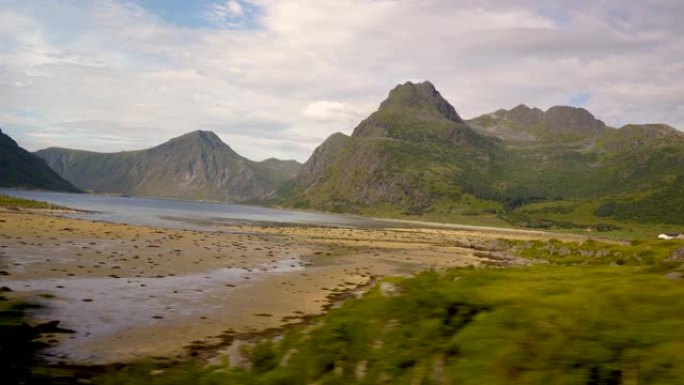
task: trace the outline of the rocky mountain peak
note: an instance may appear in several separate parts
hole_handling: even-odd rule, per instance
[[[171,151],[178,151],[190,154],[199,154],[206,151],[213,152],[215,149],[228,154],[235,159],[241,158],[236,152],[225,143],[212,131],[197,130],[172,139],[155,148],[164,152]]]
[[[353,132],[352,137],[386,137],[396,139],[416,141],[435,140],[449,140],[451,133],[455,126],[465,126],[464,122],[449,102],[445,100],[430,82],[426,81],[421,83],[408,82],[398,85],[390,91],[388,96],[380,105],[379,109],[358,125]]]
[[[666,138],[677,137],[681,139],[684,138],[684,133],[666,124],[627,124],[618,129],[619,133],[625,136],[634,137],[645,137],[653,139],[662,139]]]
[[[604,122],[595,118],[590,112],[583,108],[567,106],[555,106],[548,109],[544,114],[544,121],[548,127],[555,129],[559,131],[574,133],[595,134],[599,134],[605,132],[606,126]]]
[[[0,131],[0,187],[16,187],[75,192],[79,190],[68,182],[63,179],[40,158],[24,149],[13,139]]]
[[[669,145],[684,144],[684,133],[666,124],[629,124],[621,127],[621,128],[609,131],[609,135],[605,143],[605,147],[610,151],[630,150],[647,145]]]
[[[505,111],[505,116],[509,119],[515,122],[520,125],[524,125],[528,126],[536,124],[544,118],[544,112],[537,108],[530,108],[524,104],[520,104],[514,108],[509,111]]]
[[[210,131],[195,131],[172,139],[153,148],[133,151],[113,153],[102,153],[57,149],[49,149],[36,152],[41,157],[63,177],[84,189],[102,192],[111,192],[139,196],[150,196],[235,202],[266,197],[273,193],[278,186],[295,177],[301,165],[294,161],[281,161],[270,159],[263,162],[254,162],[239,155]]]
[[[0,145],[7,147],[18,147],[18,144],[12,138],[5,134],[0,130]]]
[[[555,141],[584,140],[588,138],[596,138],[606,133],[609,129],[602,121],[597,119],[586,109],[568,106],[554,106],[545,111],[538,108],[531,108],[523,104],[521,104],[509,110],[501,109],[469,121],[479,132],[505,140],[514,141]]]
[[[214,148],[222,147],[223,146],[227,146],[214,132],[206,130],[196,130],[173,139],[171,140],[193,142],[208,145]]]
[[[462,123],[463,121],[454,108],[449,102],[444,99],[431,82],[426,81],[419,83],[408,82],[396,86],[393,90],[391,90],[387,99],[381,103],[380,109],[400,108],[405,109],[415,109],[436,112],[450,120],[457,123]]]

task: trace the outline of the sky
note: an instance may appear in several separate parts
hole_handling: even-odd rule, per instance
[[[30,151],[53,146],[107,152],[148,148],[193,130],[211,130],[240,154],[256,161],[272,157],[305,161],[319,144],[334,131],[349,134],[360,121],[375,110],[396,83],[430,80],[465,119],[521,104],[546,109],[554,105],[571,105],[585,108],[614,128],[629,123],[666,123],[684,130],[684,0],[122,0],[0,0],[0,128]]]

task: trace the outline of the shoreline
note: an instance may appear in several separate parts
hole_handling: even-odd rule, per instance
[[[130,281],[133,286],[141,278],[163,283],[193,273],[203,280],[207,272],[228,267],[259,271],[259,265],[297,256],[303,264],[303,270],[269,275],[263,279],[247,279],[238,284],[212,279],[199,295],[203,306],[173,295],[173,291],[152,293],[141,291],[141,296],[152,296],[157,310],[151,309],[149,315],[163,318],[150,325],[133,325],[107,338],[89,341],[90,336],[76,335],[87,342],[80,354],[83,359],[76,363],[101,364],[131,361],[146,357],[164,356],[170,359],[182,357],[186,347],[198,341],[207,346],[217,343],[227,330],[239,335],[277,328],[323,313],[330,307],[330,294],[351,292],[377,277],[418,272],[425,269],[478,264],[480,259],[470,250],[444,243],[449,236],[440,231],[338,228],[309,226],[227,226],[212,232],[136,226],[62,217],[42,213],[0,212],[0,253],[9,266],[7,280],[57,279],[75,283],[82,279],[99,279],[109,283]],[[57,297],[47,302],[68,301],[78,309],[95,309],[99,300],[106,309],[106,299],[89,294],[74,298],[60,298],[60,288],[50,291]],[[172,314],[186,314],[178,317],[158,313],[169,307]],[[63,326],[82,332],[64,319]],[[68,357],[58,357],[64,365],[70,361]],[[54,320],[48,316],[40,321]],[[463,232],[451,236],[463,237]]]

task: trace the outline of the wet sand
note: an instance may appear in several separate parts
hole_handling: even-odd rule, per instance
[[[73,335],[53,336],[62,342],[51,350],[55,360],[78,363],[99,364],[127,361],[148,357],[181,357],[189,352],[187,346],[216,343],[235,333],[255,332],[284,325],[322,312],[335,294],[351,291],[368,283],[373,277],[414,273],[426,269],[480,264],[474,252],[502,237],[516,239],[563,238],[560,234],[486,229],[358,229],[299,226],[225,226],[214,232],[206,232],[133,226],[66,218],[36,213],[0,211],[0,256],[6,275],[2,283],[16,291],[54,296],[43,301],[53,309],[36,314],[46,320],[60,319],[63,326],[76,331]]]

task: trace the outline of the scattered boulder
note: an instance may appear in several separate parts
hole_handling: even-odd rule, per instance
[[[397,286],[393,283],[389,282],[382,282],[379,289],[381,294],[386,297],[392,297],[398,295],[398,290]]]
[[[671,253],[671,255],[666,259],[669,261],[679,261],[684,260],[684,247],[680,247]]]
[[[665,277],[670,280],[678,280],[684,278],[684,274],[683,274],[680,272],[671,272],[666,274],[665,273]]]
[[[34,329],[40,333],[60,333],[71,334],[76,332],[69,329],[63,328],[59,326],[60,322],[60,321],[56,320],[38,324]]]
[[[548,261],[541,259],[528,259],[507,253],[503,252],[477,252],[473,255],[482,259],[484,264],[495,267],[510,266],[524,266],[542,263],[548,263]]]

